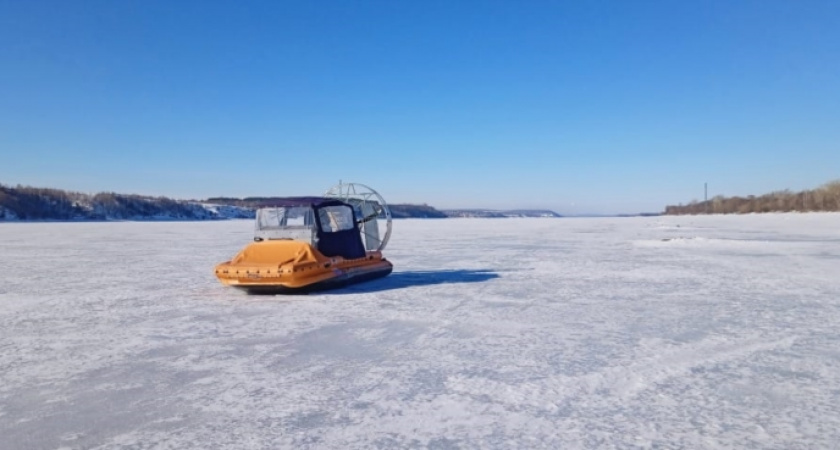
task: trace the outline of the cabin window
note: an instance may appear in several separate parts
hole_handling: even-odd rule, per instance
[[[322,231],[327,233],[350,230],[355,228],[352,209],[344,204],[337,206],[329,206],[318,208],[319,217]]]
[[[275,208],[266,208],[259,210],[257,220],[259,229],[274,229],[290,227],[297,227],[310,226],[312,222],[312,209],[308,207],[279,207]]]

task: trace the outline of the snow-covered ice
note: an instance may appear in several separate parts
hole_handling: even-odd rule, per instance
[[[840,438],[840,214],[774,214],[742,216],[564,219],[463,219],[398,221],[387,254],[396,271],[387,278],[323,294],[287,297],[250,297],[216,282],[213,265],[231,257],[252,238],[251,221],[172,223],[0,223],[0,445],[1,449],[525,448],[837,448]]]

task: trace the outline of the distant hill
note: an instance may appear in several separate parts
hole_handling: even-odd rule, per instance
[[[445,218],[448,216],[443,212],[425,204],[421,205],[409,204],[394,204],[389,206],[393,218]]]
[[[459,217],[482,218],[500,218],[523,217],[549,217],[558,218],[563,216],[553,211],[547,210],[533,210],[529,209],[515,210],[496,210],[474,209],[463,209],[451,210],[443,210],[447,217]]]
[[[11,187],[0,185],[0,221],[22,220],[27,221],[48,221],[52,220],[67,221],[98,220],[213,220],[254,217],[253,210],[234,206],[216,205],[193,201],[174,200],[164,197],[156,197],[110,193],[100,193],[92,195],[55,189],[23,186]]]
[[[268,207],[286,205],[299,205],[303,206],[322,201],[324,197],[308,196],[295,196],[291,197],[251,197],[241,198],[217,197],[209,198],[204,202],[212,204],[226,205],[243,207],[253,209],[264,207]]]
[[[322,197],[250,197],[239,199],[240,198],[217,197],[206,199],[208,203],[232,205],[243,207],[254,208],[277,205],[283,205],[294,204],[307,205],[322,200]],[[389,207],[393,218],[446,218],[447,216],[442,212],[429,205],[401,204],[390,204]]]
[[[52,221],[115,220],[217,220],[241,218],[254,218],[256,208],[290,203],[306,205],[319,201],[322,197],[249,197],[245,198],[215,197],[201,201],[191,200],[176,200],[165,197],[155,197],[130,194],[105,193],[87,194],[57,189],[22,186],[11,187],[0,184],[0,221]],[[493,218],[500,217],[562,217],[557,213],[547,210],[493,210],[471,209],[441,211],[425,204],[393,204],[389,205],[393,218],[436,218],[459,217]]]
[[[665,208],[664,214],[669,215],[704,214],[714,214],[786,212],[836,211],[840,211],[840,179],[826,184],[816,189],[797,192],[792,192],[788,190],[774,192],[760,196],[736,197],[717,196],[707,201],[699,202],[695,200],[686,205],[670,205]]]

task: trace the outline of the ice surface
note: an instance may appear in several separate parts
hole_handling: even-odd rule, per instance
[[[838,448],[840,429],[840,214],[571,219],[462,219],[397,221],[387,255],[396,268],[389,278],[317,295],[286,297],[250,297],[216,282],[211,269],[252,240],[251,221],[184,223],[0,223],[0,443],[1,449],[451,448]]]

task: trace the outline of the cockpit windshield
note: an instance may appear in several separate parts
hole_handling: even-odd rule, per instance
[[[256,213],[255,240],[288,239],[313,243],[315,228],[315,222],[312,208],[308,206],[291,206],[289,207],[270,207],[258,209]]]

